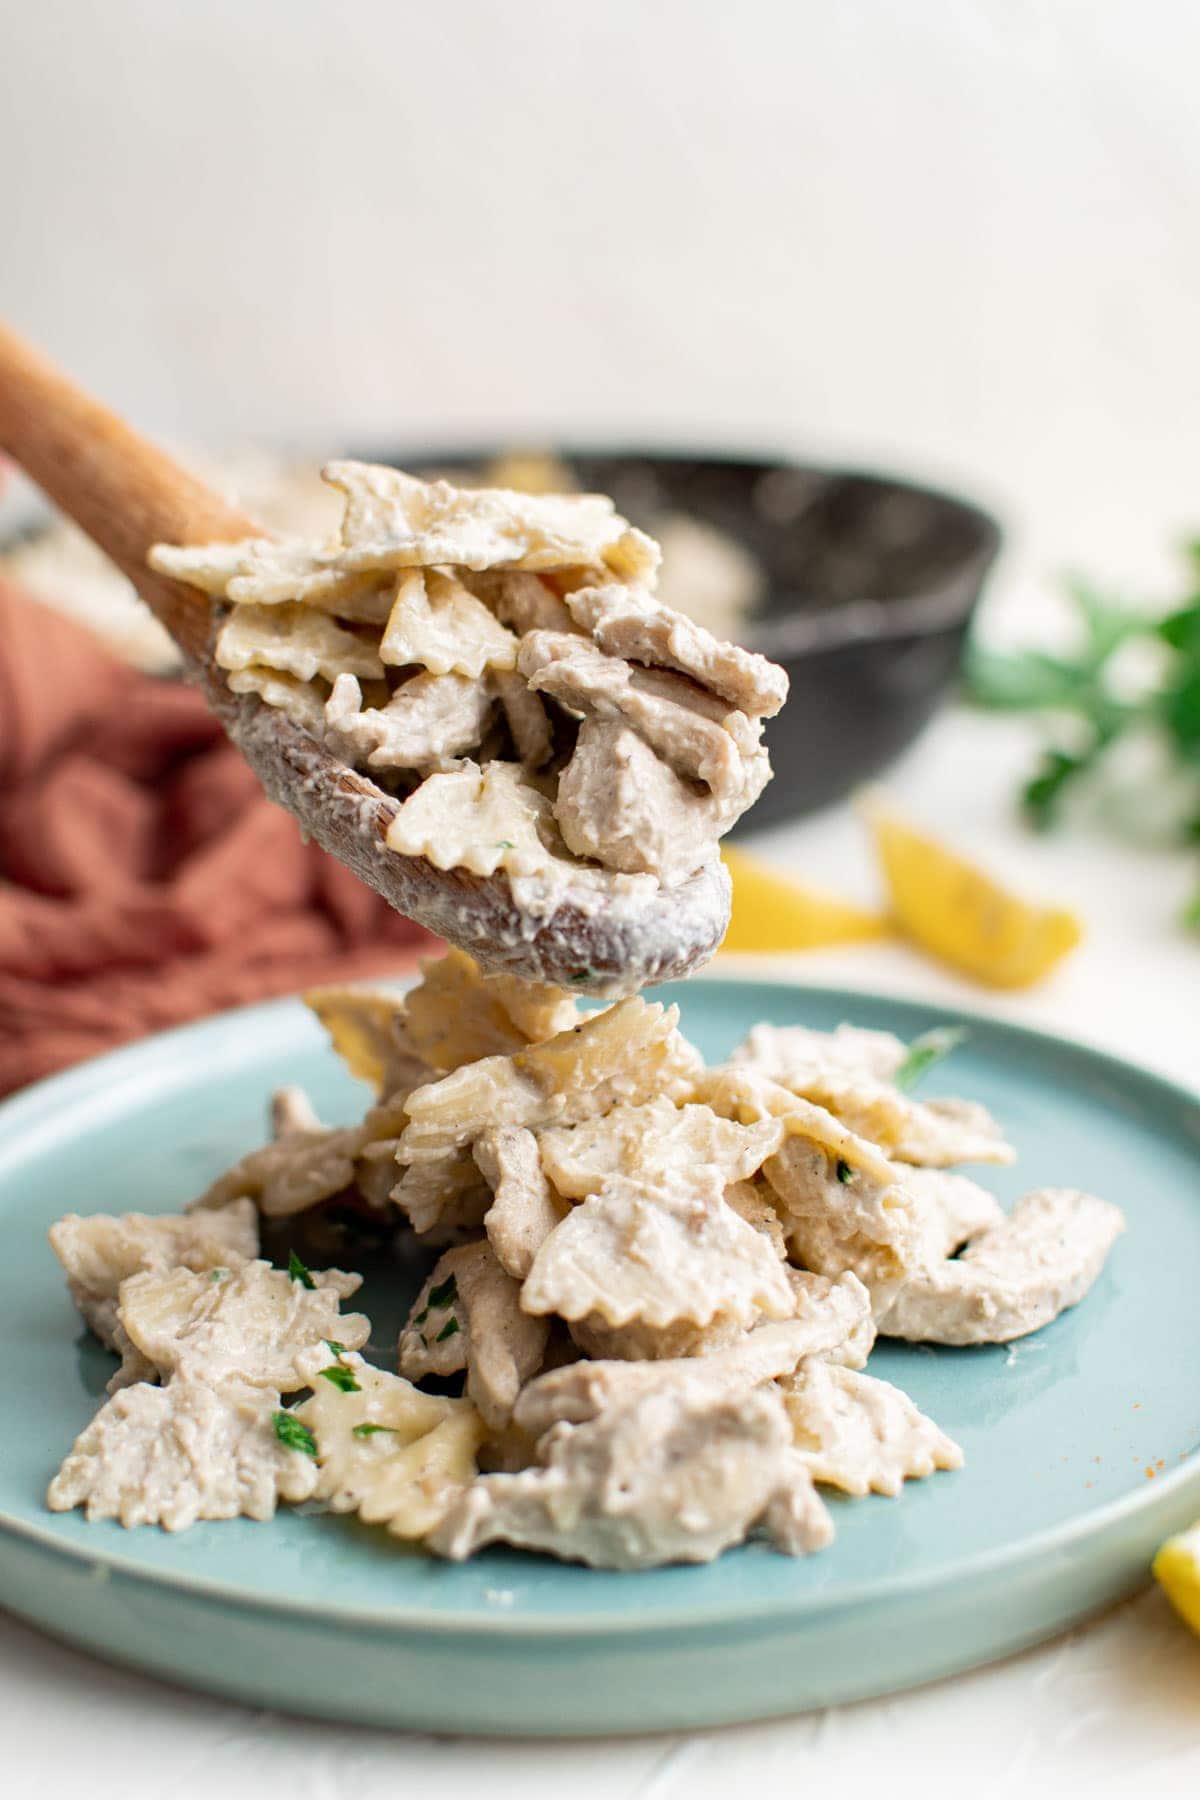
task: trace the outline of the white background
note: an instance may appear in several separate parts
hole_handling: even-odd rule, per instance
[[[960,484],[1001,509],[1013,535],[987,614],[995,634],[1056,628],[1052,573],[1072,564],[1154,591],[1169,577],[1172,541],[1200,523],[1200,9],[1183,0],[641,0],[319,4],[317,0],[0,0],[0,309],[145,426],[180,440],[224,446],[256,437],[320,447],[481,436],[740,443],[901,467]],[[258,1795],[283,1783],[297,1796],[502,1793],[688,1797],[740,1786],[766,1796],[823,1787],[904,1796],[949,1779],[978,1793],[1194,1794],[1200,1781],[1200,1652],[1154,1594],[1062,1644],[923,1694],[777,1726],[607,1748],[481,1747],[287,1723],[103,1671],[14,1624],[0,1624],[0,1723],[8,1793],[169,1800]],[[1194,1080],[1200,961],[1171,922],[1190,875],[1179,855],[1120,851],[1091,831],[1035,847],[1012,826],[1008,796],[1030,752],[1026,729],[950,714],[896,773],[896,791],[949,832],[1086,912],[1089,944],[1052,985],[1003,1009],[1098,1037]],[[764,838],[766,852],[833,884],[868,891],[868,866],[849,817],[839,813]],[[810,975],[978,1001],[903,951],[811,958]]]

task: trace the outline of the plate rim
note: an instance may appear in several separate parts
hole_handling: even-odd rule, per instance
[[[533,1616],[422,1608],[406,1601],[373,1607],[248,1591],[235,1582],[147,1566],[117,1550],[80,1545],[58,1537],[50,1524],[37,1524],[0,1507],[0,1536],[19,1539],[56,1559],[127,1581],[257,1613],[265,1612],[324,1624],[435,1635],[551,1639],[643,1637],[697,1628],[733,1630],[784,1622],[799,1626],[822,1615],[924,1592],[932,1598],[951,1586],[1069,1551],[1082,1539],[1102,1543],[1133,1520],[1149,1529],[1156,1514],[1174,1517],[1181,1494],[1192,1492],[1200,1512],[1200,1445],[1179,1467],[1148,1484],[1081,1516],[961,1560],[828,1589],[697,1607],[695,1603],[655,1608],[652,1618],[568,1612]],[[252,1044],[255,1061],[263,1055],[263,1027],[293,1044],[296,1019],[319,1029],[296,994],[228,1009],[96,1055],[0,1100],[0,1174],[62,1110],[96,1098],[137,1073],[151,1074],[155,1093],[191,1083],[185,1070],[173,1079],[173,1059],[160,1054],[164,1045],[222,1039],[240,1023],[259,1026]],[[1196,1088],[1079,1036],[914,996],[771,975],[724,971],[693,979],[688,988],[782,989],[836,1004],[896,1006],[930,1025],[962,1023],[1008,1043],[1035,1044],[1044,1052],[1065,1048],[1096,1069],[1149,1090],[1159,1102],[1200,1115],[1200,1083]],[[372,984],[406,988],[415,979],[410,972]],[[586,1580],[604,1576],[605,1571],[579,1570]]]

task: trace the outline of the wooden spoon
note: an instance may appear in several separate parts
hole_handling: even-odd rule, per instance
[[[145,556],[157,541],[186,546],[268,535],[69,380],[0,322],[0,445],[121,569],[182,650],[191,676],[202,683],[210,703],[271,798],[292,812],[305,831],[404,914],[466,950],[487,969],[604,994],[627,993],[685,973],[716,951],[729,919],[729,877],[715,860],[675,888],[631,895],[615,883],[598,905],[564,902],[550,915],[533,917],[516,904],[506,875],[479,877],[461,869],[441,870],[425,858],[391,852],[383,841],[400,803],[330,753],[300,727],[253,696],[235,696],[213,660],[214,612],[205,596],[148,568]]]

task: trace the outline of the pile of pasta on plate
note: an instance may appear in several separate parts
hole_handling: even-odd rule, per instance
[[[278,710],[401,804],[386,836],[389,849],[483,877],[504,872],[522,909],[546,914],[565,897],[601,899],[635,884],[673,888],[716,859],[716,841],[757,798],[771,775],[761,727],[785,702],[788,677],[764,657],[725,642],[655,597],[660,550],[598,494],[532,495],[497,488],[465,489],[375,465],[344,461],[326,465],[323,479],[345,498],[341,529],[327,542],[261,539],[196,547],[157,545],[149,558],[154,569],[200,588],[223,610],[213,654],[230,690]]]
[[[67,1216],[50,1234],[83,1319],[119,1359],[108,1400],[76,1442],[49,1488],[50,1507],[176,1530],[201,1519],[270,1518],[280,1502],[317,1501],[457,1560],[498,1542],[615,1570],[709,1560],[753,1535],[794,1556],[827,1546],[834,1528],[821,1490],[898,1496],[905,1482],[961,1467],[960,1448],[898,1388],[867,1373],[877,1335],[950,1346],[1000,1342],[1037,1330],[1087,1294],[1124,1222],[1117,1208],[1074,1189],[1035,1189],[1008,1212],[958,1165],[1013,1160],[1000,1125],[974,1101],[917,1098],[913,1084],[947,1044],[852,1028],[756,1027],[725,1064],[710,1068],[679,1032],[677,1009],[635,997],[588,1012],[563,991],[482,973],[466,955],[451,950],[409,991],[330,987],[307,996],[341,1058],[374,1093],[357,1124],[324,1125],[298,1088],[275,1095],[272,1140],[224,1172],[178,1216]],[[347,1262],[366,1243],[396,1289],[418,1256],[425,1276],[394,1346],[373,1340],[369,1318],[352,1309],[361,1274],[259,1249],[300,1225]]]

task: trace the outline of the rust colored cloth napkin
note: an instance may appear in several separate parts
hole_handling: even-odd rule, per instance
[[[304,841],[291,816],[269,802],[195,689],[145,676],[114,660],[89,633],[0,581],[0,1094],[139,1035],[224,1008],[329,980],[395,973],[437,941],[393,911],[338,863]]]

